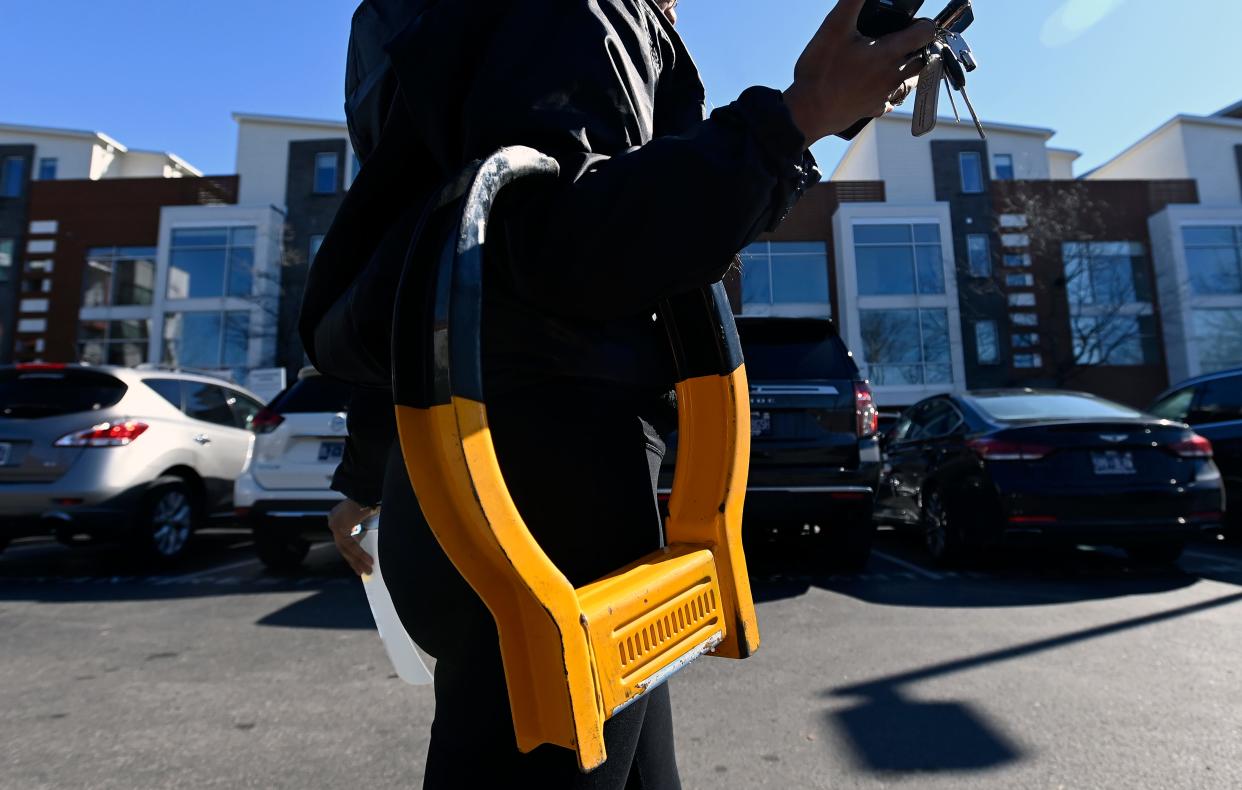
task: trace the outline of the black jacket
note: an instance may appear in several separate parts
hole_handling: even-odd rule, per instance
[[[308,280],[299,330],[318,369],[375,390],[365,395],[373,408],[383,404],[388,377],[391,300],[414,221],[431,195],[464,165],[506,145],[529,145],[557,158],[563,172],[557,186],[506,204],[502,217],[508,253],[487,272],[484,330],[485,376],[491,393],[568,386],[576,379],[638,392],[667,390],[673,381],[666,340],[652,316],[658,300],[722,279],[740,249],[779,222],[818,174],[779,92],[755,87],[704,120],[704,89],[696,67],[676,32],[651,0],[414,0],[418,11],[386,48],[400,87],[389,111],[368,114],[385,128],[354,131],[353,138],[373,147],[320,249]],[[378,498],[385,454],[394,436],[390,421],[363,427],[351,411],[350,443],[333,487],[366,504]]]

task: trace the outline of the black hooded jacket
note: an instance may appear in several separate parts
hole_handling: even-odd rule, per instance
[[[399,10],[407,22],[386,47],[392,70],[378,69],[375,48],[351,44],[352,88],[373,98],[350,105],[351,136],[364,163],[309,273],[300,324],[301,337],[316,368],[361,387],[350,420],[350,441],[333,487],[365,505],[378,500],[386,454],[395,435],[388,391],[392,297],[415,222],[430,197],[465,165],[506,145],[528,145],[558,159],[563,174],[557,185],[504,204],[502,218],[507,251],[485,283],[484,362],[489,395],[571,386],[576,381],[636,392],[666,392],[673,382],[666,338],[652,315],[659,300],[721,280],[740,249],[781,222],[801,193],[820,176],[778,91],[754,87],[704,120],[705,93],[698,71],[682,41],[653,0],[408,0],[405,4],[369,2]],[[394,14],[367,15],[368,30]]]

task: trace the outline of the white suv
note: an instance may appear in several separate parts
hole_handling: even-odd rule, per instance
[[[173,370],[54,364],[28,364],[0,367],[0,550],[14,537],[49,533],[68,544],[97,539],[125,540],[149,559],[168,562],[183,555],[195,528],[211,516],[232,517],[233,482],[247,462],[253,440],[247,427],[262,405],[252,393],[220,379]]]
[[[328,538],[326,514],[344,497],[328,487],[344,451],[349,387],[307,368],[299,374],[298,381],[275,397],[250,423],[256,435],[253,458],[235,482],[234,501],[238,519],[252,527],[258,556],[269,568],[288,571],[300,565],[309,550],[311,540]]]

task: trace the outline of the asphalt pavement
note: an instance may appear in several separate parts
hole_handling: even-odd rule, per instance
[[[769,547],[751,556],[763,645],[748,662],[702,659],[672,680],[679,760],[686,790],[736,788],[1239,788],[1242,778],[1242,548],[1213,542],[1194,545],[1177,568],[1143,567],[1109,550],[1006,553],[967,571],[934,569],[917,544],[885,532],[865,573],[829,576],[810,566],[797,546]],[[0,788],[419,788],[433,706],[430,689],[405,687],[393,674],[371,622],[361,588],[328,544],[315,548],[303,572],[282,577],[264,572],[244,531],[214,530],[201,536],[194,559],[177,569],[152,573],[107,547],[69,549],[44,541],[20,541],[0,557]]]

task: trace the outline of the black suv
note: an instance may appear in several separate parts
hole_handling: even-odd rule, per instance
[[[870,518],[881,467],[876,410],[869,385],[862,379],[851,354],[829,321],[809,319],[737,319],[750,387],[752,446],[744,531],[748,540],[784,533],[814,532],[828,564],[842,569],[861,569],[869,557],[875,530]],[[661,491],[667,494],[672,478],[676,437],[672,438],[661,478]]]
[[[1242,541],[1242,368],[1228,371],[1201,376],[1179,384],[1162,394],[1148,410],[1151,414],[1166,419],[1187,423],[1212,443],[1216,463],[1224,479],[1226,494],[1226,525],[1230,538]],[[1235,503],[1240,503],[1238,507],[1230,507]]]

